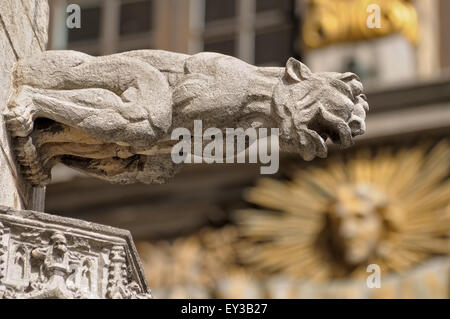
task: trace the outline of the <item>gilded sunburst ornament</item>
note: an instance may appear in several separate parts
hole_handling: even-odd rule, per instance
[[[312,167],[295,171],[290,181],[281,181],[267,178],[261,179],[257,185],[246,193],[246,199],[260,207],[239,212],[237,216],[240,233],[250,244],[240,253],[243,260],[265,272],[289,274],[297,278],[328,279],[366,274],[366,267],[370,264],[378,264],[385,273],[389,271],[399,272],[417,264],[435,255],[450,254],[450,149],[448,141],[443,141],[432,148],[423,146],[396,152],[384,148],[373,154],[369,151],[361,151],[348,162],[340,158],[330,159],[325,167]]]

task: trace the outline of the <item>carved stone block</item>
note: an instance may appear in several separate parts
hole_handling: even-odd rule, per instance
[[[151,295],[136,251],[131,236],[128,231],[98,224],[31,211],[19,211],[0,205],[0,299],[15,298],[29,299],[36,298],[73,299],[79,298],[96,299],[127,299],[136,298],[149,299]]]

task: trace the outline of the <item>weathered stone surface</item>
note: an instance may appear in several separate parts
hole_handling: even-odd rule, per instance
[[[45,185],[50,179],[50,170],[54,164],[60,162],[94,176],[113,182],[126,183],[139,182],[154,183],[161,182],[172,176],[178,168],[169,157],[173,141],[169,141],[171,131],[178,126],[192,130],[194,119],[203,120],[204,127],[231,128],[280,128],[280,150],[299,153],[306,160],[327,156],[326,138],[344,147],[351,146],[353,137],[365,133],[365,113],[368,107],[359,79],[353,73],[313,73],[302,63],[292,58],[287,61],[285,68],[255,67],[235,58],[215,53],[200,53],[192,56],[156,50],[141,50],[100,57],[93,57],[76,51],[48,51],[19,62],[14,75],[14,94],[10,100],[5,116],[10,134],[15,137],[18,158],[24,169],[26,179],[34,185]],[[38,117],[51,120],[35,122]]]
[[[6,107],[7,101],[12,92],[12,76],[13,68],[18,59],[22,59],[34,54],[41,52],[45,46],[47,35],[48,7],[46,0],[0,0],[0,112],[3,112]],[[31,186],[22,179],[19,167],[18,167],[5,125],[3,117],[0,117],[0,204],[20,209],[32,206],[32,193]],[[35,18],[31,19],[32,13]]]
[[[16,171],[12,154],[9,143],[7,131],[2,118],[0,118],[0,203],[12,207],[21,208],[22,203],[19,195],[20,187],[17,187]],[[5,110],[9,91],[11,88],[10,78],[11,76],[10,71],[12,68],[15,61],[15,57],[12,48],[11,48],[5,31],[3,25],[0,24],[0,110]]]
[[[20,169],[15,164],[22,159],[20,151],[15,155],[4,122],[4,118],[0,116],[0,206],[0,220],[0,298],[151,298],[129,231],[30,211],[14,210],[29,207],[32,193],[40,193],[39,189],[32,190],[29,184],[22,181]],[[12,80],[14,67],[16,63],[32,55],[36,55],[46,48],[48,20],[48,5],[46,0],[0,0],[0,111],[3,112],[15,86]]]
[[[49,6],[47,0],[21,0],[36,36],[42,49],[45,50],[48,40],[48,35],[49,13]]]
[[[17,58],[22,59],[38,53],[44,49],[36,38],[36,35],[26,11],[21,0],[1,0],[0,3],[1,10],[0,11],[0,16],[5,27],[10,41]],[[36,21],[38,24],[46,21]],[[46,28],[46,25],[39,28]]]
[[[131,236],[128,231],[68,218],[64,218],[32,211],[18,211],[0,205],[0,298],[59,298],[63,299],[82,298],[110,299],[147,298],[151,297]]]

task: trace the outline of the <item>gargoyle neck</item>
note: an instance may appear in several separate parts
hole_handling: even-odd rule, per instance
[[[248,98],[248,102],[243,111],[244,115],[252,116],[261,120],[264,127],[278,127],[278,118],[275,114],[273,108],[273,93],[276,87],[279,83],[285,68],[273,67],[260,67],[258,70],[258,74],[250,89]]]
[[[276,86],[279,82],[284,72],[284,68],[276,67],[259,67],[257,70],[257,75],[250,89],[251,91],[251,95],[254,96],[264,98],[271,100],[273,95],[273,92]]]

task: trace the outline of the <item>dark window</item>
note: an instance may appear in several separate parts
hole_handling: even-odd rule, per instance
[[[205,41],[204,46],[204,51],[216,52],[220,53],[234,56],[235,54],[235,40],[233,39],[228,39],[230,40],[210,41],[212,42]]]
[[[81,8],[81,28],[74,28],[68,30],[68,41],[71,42],[87,40],[91,40],[99,38],[100,34],[100,29],[101,11],[100,7],[94,7],[90,8]]]
[[[274,10],[279,10],[283,11],[288,12],[293,10],[293,1],[291,0],[256,0],[256,12],[260,12]]]
[[[207,23],[212,21],[231,18],[234,18],[236,14],[236,0],[205,0],[205,20]]]
[[[145,32],[150,30],[151,28],[152,21],[151,17],[152,13],[152,1],[138,1],[140,2],[126,3],[121,5],[120,16],[120,35],[125,35]]]
[[[255,38],[255,64],[260,65],[283,66],[287,60],[293,53],[293,43],[291,32],[289,28],[285,28],[281,30],[271,31],[257,31]]]

